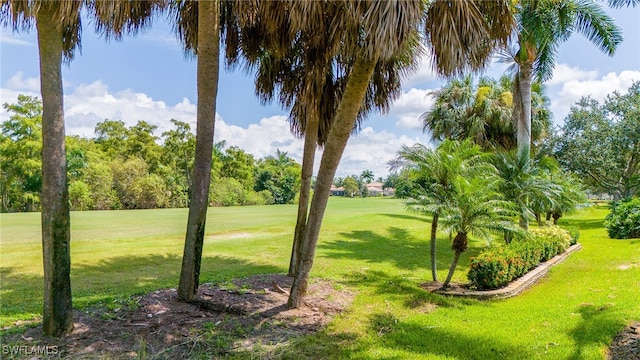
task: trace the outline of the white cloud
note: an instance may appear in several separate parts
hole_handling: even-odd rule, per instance
[[[195,129],[195,105],[191,104],[186,98],[174,106],[167,105],[164,101],[155,100],[143,93],[138,93],[128,89],[115,93],[111,93],[106,85],[99,80],[89,84],[80,84],[73,89],[70,94],[65,96],[65,114],[67,129],[67,133],[72,135],[93,136],[93,130],[96,124],[106,119],[123,121],[128,126],[134,125],[141,119],[158,126],[157,135],[171,128],[170,119],[176,119],[190,123]]]
[[[634,81],[640,81],[640,71],[625,70],[618,73],[610,73],[598,78],[596,76],[582,80],[572,80],[564,83],[556,98],[552,99],[551,108],[556,122],[562,122],[569,112],[571,106],[584,96],[590,96],[595,99],[600,101],[616,90],[624,94]]]
[[[598,75],[598,70],[593,70],[589,71],[583,70],[578,67],[571,67],[565,64],[560,64],[554,69],[553,76],[550,80],[546,82],[546,85],[551,86],[562,84],[572,81],[587,81],[596,79]]]
[[[370,127],[366,127],[357,135],[350,138],[342,158],[338,169],[337,176],[347,176],[353,174],[359,175],[364,170],[370,170],[374,173],[375,177],[386,177],[389,172],[387,162],[395,157],[402,145],[412,145],[421,140],[417,138],[413,138],[403,135],[398,135],[385,130],[377,131]]]
[[[260,158],[275,154],[276,149],[286,152],[292,157],[298,161],[302,160],[303,143],[301,139],[296,139],[290,132],[286,116],[278,115],[262,119],[257,123],[251,124],[245,128],[239,126],[228,124],[221,118],[216,122],[215,137],[216,142],[224,140],[227,146],[237,146],[252,154],[257,158]]]
[[[3,31],[1,32],[0,33],[0,43],[9,45],[26,46],[33,47],[37,46],[34,43],[20,39],[16,37],[12,34],[8,32],[4,31]]]
[[[403,83],[406,86],[410,86],[415,85],[426,82],[437,80],[438,78],[437,74],[434,70],[431,59],[428,55],[429,54],[425,54],[420,57],[416,71],[409,75]]]
[[[396,127],[404,129],[422,129],[422,124],[419,118],[421,114],[427,111],[432,107],[434,100],[431,96],[428,96],[430,89],[423,89],[412,88],[408,92],[404,92],[392,105],[389,116],[397,118]]]
[[[8,79],[5,85],[8,89],[13,90],[19,90],[31,92],[36,93],[40,93],[40,81],[38,77],[29,78],[23,79],[23,72],[19,70],[15,75]]]

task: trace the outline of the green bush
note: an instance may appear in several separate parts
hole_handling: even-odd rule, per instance
[[[487,290],[499,288],[522,276],[542,262],[546,261],[554,256],[563,252],[569,247],[572,239],[568,231],[555,226],[530,229],[531,238],[526,240],[514,240],[510,244],[501,247],[488,249],[482,252],[476,257],[471,259],[470,269],[468,275],[471,284],[478,289]]]
[[[618,239],[639,238],[640,236],[640,198],[635,198],[633,199],[626,199],[619,202],[615,202],[611,204],[611,211],[605,219],[605,224],[610,238]]]
[[[571,239],[570,245],[574,245],[578,242],[580,235],[579,229],[575,227],[561,227],[568,232],[570,233]]]
[[[505,256],[506,249],[502,248],[498,248],[483,252],[471,260],[470,269],[468,277],[472,284],[479,289],[493,289],[498,288],[511,281],[512,277],[508,260],[511,257]]]

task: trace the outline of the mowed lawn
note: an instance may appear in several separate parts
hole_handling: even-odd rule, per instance
[[[640,239],[610,240],[602,224],[607,208],[590,207],[559,222],[580,228],[582,249],[554,268],[539,283],[516,298],[486,302],[456,299],[427,293],[417,286],[428,279],[428,243],[430,219],[406,213],[399,199],[331,198],[322,230],[312,276],[333,280],[337,286],[351,289],[357,294],[350,309],[335,319],[326,330],[291,343],[274,354],[284,358],[425,359],[602,359],[611,340],[628,322],[640,320]],[[72,213],[72,287],[75,308],[122,301],[131,296],[157,289],[177,286],[187,213],[186,209],[83,212]],[[201,282],[217,282],[258,273],[286,272],[288,264],[296,211],[296,206],[209,208]],[[0,219],[1,327],[11,326],[20,320],[39,319],[41,311],[43,280],[39,214],[1,214]],[[454,281],[465,282],[468,259],[487,245],[484,241],[472,240],[468,251],[462,256]],[[438,251],[439,278],[443,279],[452,256],[447,236],[441,235]]]

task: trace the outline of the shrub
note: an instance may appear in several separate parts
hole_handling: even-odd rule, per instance
[[[511,281],[513,277],[511,276],[509,262],[506,260],[510,257],[504,256],[505,248],[498,248],[483,252],[471,260],[470,270],[468,276],[469,279],[473,285],[480,289],[493,289],[498,288]]]
[[[620,202],[616,202],[612,203],[610,212],[605,219],[605,224],[610,238],[618,239],[639,238],[640,236],[640,198],[635,198],[633,199],[626,199]]]
[[[580,236],[579,229],[575,227],[561,227],[565,230],[570,233],[571,239],[570,245],[574,245],[577,244],[578,241]]]
[[[556,255],[565,251],[570,245],[572,239],[568,231],[555,226],[530,229],[532,237],[526,240],[514,240],[508,245],[496,248],[487,249],[471,260],[468,278],[474,287],[485,290],[496,289],[504,286],[513,280],[522,276],[542,262],[546,261]]]

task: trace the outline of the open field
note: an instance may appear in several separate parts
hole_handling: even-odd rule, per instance
[[[416,285],[427,280],[429,220],[406,213],[400,201],[393,199],[362,199],[332,198],[325,219],[312,276],[332,280],[336,285],[353,289],[357,295],[351,308],[333,321],[326,330],[291,343],[278,354],[285,358],[302,358],[457,359],[602,359],[612,337],[631,321],[640,319],[640,240],[612,240],[607,237],[602,222],[607,208],[590,208],[559,222],[580,228],[583,249],[552,270],[542,281],[516,298],[490,302],[454,299],[427,293]],[[75,308],[109,303],[157,289],[177,286],[187,211],[183,209],[85,212],[72,213],[72,285]],[[210,208],[203,257],[201,281],[214,283],[252,274],[286,272],[296,211],[296,206]],[[1,214],[0,269],[2,276],[0,326],[9,326],[19,320],[37,319],[41,311],[42,273],[39,214]],[[462,256],[454,281],[465,282],[469,257],[478,253],[486,244],[480,241],[471,241],[469,250]],[[452,255],[444,235],[438,248],[440,278],[444,278]]]

